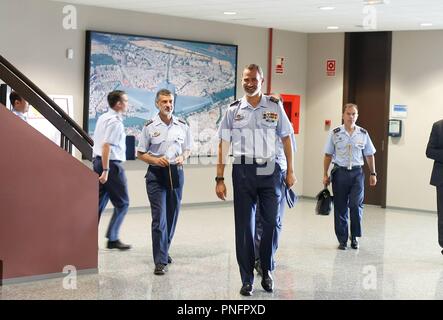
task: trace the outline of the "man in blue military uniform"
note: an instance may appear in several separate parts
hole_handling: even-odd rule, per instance
[[[107,247],[109,249],[129,250],[131,246],[121,242],[119,238],[119,230],[129,207],[129,200],[126,175],[122,164],[126,159],[126,135],[124,129],[122,114],[127,111],[128,105],[128,97],[124,91],[116,90],[109,93],[107,98],[110,109],[98,118],[94,134],[94,142],[93,151],[94,155],[93,164],[94,171],[99,174],[99,219],[109,200],[110,200],[114,207],[113,215],[109,224],[106,236],[108,238]]]
[[[17,92],[13,91],[10,94],[9,98],[12,108],[12,112],[20,118],[26,122],[28,121],[27,118],[27,113],[29,109],[29,105],[27,101],[20,96]]]
[[[245,94],[243,98],[231,104],[221,122],[218,133],[220,140],[218,148],[218,157],[216,183],[216,194],[220,199],[225,200],[227,192],[224,182],[224,169],[229,148],[231,143],[234,160],[232,175],[234,192],[234,205],[236,248],[237,261],[239,265],[242,284],[240,294],[250,296],[253,292],[255,254],[254,252],[255,216],[257,201],[259,202],[261,215],[263,219],[263,232],[260,247],[260,261],[263,272],[261,285],[268,292],[272,292],[274,288],[274,283],[271,272],[272,259],[274,252],[273,239],[278,227],[279,205],[283,195],[281,186],[284,181],[289,188],[295,183],[292,159],[292,145],[290,136],[293,132],[292,126],[279,99],[261,94],[261,87],[264,81],[262,69],[258,65],[252,64],[245,67],[242,76],[242,84]],[[282,140],[286,161],[286,176],[281,169],[283,159],[277,158],[277,144],[278,139]]]
[[[168,254],[175,230],[181,203],[184,180],[183,163],[189,155],[192,145],[190,129],[186,122],[173,116],[174,104],[173,94],[168,89],[160,89],[156,95],[156,105],[159,110],[157,116],[147,122],[142,131],[137,150],[138,159],[150,164],[146,175],[146,187],[149,200],[151,206],[152,220],[151,230],[152,236],[153,256],[155,265],[154,274],[163,276],[167,271],[167,263],[172,263],[172,259]]]
[[[258,275],[262,276],[262,272],[260,260],[260,254],[259,252],[260,244],[263,232],[263,219],[260,213],[260,207],[261,206],[257,205],[256,213],[255,226],[255,234],[254,238],[255,252],[255,268],[258,274]],[[282,222],[285,210],[286,204],[286,198],[285,196],[281,198],[279,205],[279,211],[278,218],[277,231],[274,235],[273,240],[273,252],[275,253],[278,248],[279,239],[282,227]],[[278,151],[275,159],[281,158],[280,164],[283,176],[287,175],[286,174],[286,158],[284,152],[283,144],[279,138],[278,141]],[[293,155],[296,151],[296,144],[295,135],[291,134],[292,145],[293,149]],[[274,256],[272,258],[271,271],[275,271],[276,264]],[[285,193],[285,184],[282,184],[281,188],[284,195]]]
[[[326,187],[332,180],[332,186],[334,197],[334,215],[335,231],[339,244],[338,250],[347,250],[348,230],[348,208],[350,217],[351,248],[355,249],[359,248],[357,237],[361,237],[361,224],[363,211],[364,189],[364,175],[363,168],[364,162],[363,157],[366,157],[370,172],[369,182],[370,186],[375,186],[377,182],[375,167],[375,160],[374,155],[376,150],[366,130],[356,125],[358,114],[358,107],[354,104],[349,103],[344,106],[342,117],[344,124],[332,130],[329,135],[325,146],[324,169],[323,183]],[[330,178],[328,172],[332,160],[333,167]]]

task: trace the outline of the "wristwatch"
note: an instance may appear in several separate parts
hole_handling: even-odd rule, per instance
[[[218,176],[216,176],[215,179],[216,182],[223,181],[224,181],[224,177]]]
[[[377,173],[375,172],[371,172],[370,175],[373,176],[377,176]]]

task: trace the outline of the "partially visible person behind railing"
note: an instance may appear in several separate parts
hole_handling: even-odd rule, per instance
[[[29,103],[24,99],[16,92],[12,91],[9,97],[12,108],[12,112],[26,122],[28,121],[27,118],[27,113],[29,109]]]

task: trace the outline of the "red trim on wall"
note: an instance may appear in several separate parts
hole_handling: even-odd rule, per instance
[[[269,28],[269,35],[268,54],[268,63],[267,82],[267,87],[266,94],[270,94],[272,92],[271,89],[272,68],[272,57],[273,37],[273,28]]]

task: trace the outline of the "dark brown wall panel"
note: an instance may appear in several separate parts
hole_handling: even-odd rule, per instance
[[[377,150],[375,156],[378,182],[376,187],[369,187],[368,181],[369,169],[365,166],[365,203],[377,205],[386,206],[387,170],[387,126],[389,114],[390,88],[391,53],[392,32],[361,32],[359,33],[347,33],[345,41],[344,96],[344,103],[350,102],[358,104],[359,110],[359,116],[357,124],[367,129]]]
[[[98,178],[89,168],[60,148],[29,125],[4,108],[0,108],[0,258],[3,262],[3,279],[58,273],[62,272],[65,265],[73,265],[79,270],[97,268]]]

